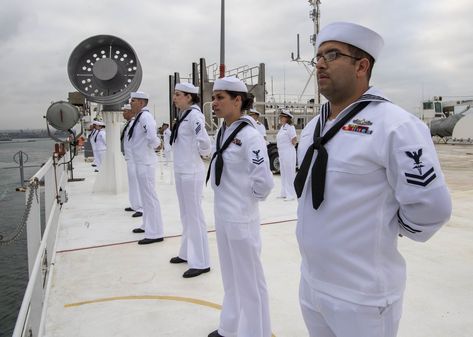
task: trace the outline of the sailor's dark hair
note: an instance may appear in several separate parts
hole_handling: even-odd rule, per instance
[[[200,97],[199,95],[194,93],[190,93],[182,91],[183,94],[186,95],[190,95],[191,99],[191,103],[193,104],[196,104],[200,103]]]
[[[197,94],[191,93],[193,94],[190,94],[192,99],[192,103],[195,104],[201,103],[200,102],[200,96]]]
[[[350,44],[347,44],[350,52],[353,56],[359,59],[366,58],[370,63],[370,65],[368,69],[367,74],[368,81],[370,80],[372,71],[373,68],[375,63],[375,59],[368,53],[361,49]],[[353,58],[352,62],[355,63],[355,61]]]
[[[241,113],[242,112],[251,108],[254,101],[254,96],[250,98],[248,93],[244,92],[231,91],[227,91],[225,90],[230,96],[233,100],[234,99],[238,96],[240,96],[241,97],[242,105],[240,109]]]

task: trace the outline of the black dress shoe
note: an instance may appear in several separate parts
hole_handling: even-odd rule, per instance
[[[135,218],[136,217],[140,217],[144,214],[143,213],[138,211],[136,212],[131,216]]]
[[[146,231],[140,228],[136,228],[131,231],[134,233],[143,233]]]
[[[153,239],[145,238],[143,239],[138,241],[139,246],[140,245],[151,244],[151,243],[160,242],[164,240],[164,238],[159,238]]]
[[[206,273],[210,271],[210,268],[201,269],[197,269],[191,268],[192,269],[188,269],[183,275],[183,278],[190,278],[198,276],[204,273]]]
[[[134,209],[130,207],[126,207],[124,210],[128,212],[134,212]]]
[[[174,264],[185,263],[188,261],[183,259],[178,256],[175,257],[174,257],[170,259],[170,263]]]
[[[93,164],[90,166],[95,167],[96,167],[96,164]]]
[[[218,330],[216,330],[214,331],[207,336],[210,337],[225,337],[221,335],[218,333]]]

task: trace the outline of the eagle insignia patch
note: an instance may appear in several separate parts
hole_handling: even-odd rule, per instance
[[[407,183],[414,185],[425,187],[437,177],[434,169],[432,166],[430,169],[424,170],[425,166],[421,159],[423,152],[421,147],[418,151],[405,151],[406,156],[410,158],[414,161],[412,168],[416,174],[404,172],[406,179]]]
[[[253,164],[259,165],[264,162],[264,157],[260,156],[259,154],[261,150],[254,150],[252,151],[255,156],[252,160]]]

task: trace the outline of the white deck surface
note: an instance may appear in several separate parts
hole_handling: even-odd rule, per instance
[[[144,236],[130,231],[140,224],[140,218],[131,218],[131,213],[123,210],[128,204],[126,192],[118,195],[91,193],[96,174],[88,163],[76,159],[74,177],[87,178],[82,182],[73,182],[68,185],[69,202],[64,205],[60,221],[50,295],[47,304],[46,337],[168,336],[189,337],[205,337],[218,326],[219,310],[223,295],[214,229],[213,210],[213,194],[210,187],[205,187],[203,204],[208,226],[212,268],[211,272],[192,279],[184,279],[181,275],[187,268],[185,264],[171,265],[168,260],[178,253],[181,232],[175,187],[170,181],[170,171],[157,167],[157,190],[163,213],[166,238],[164,242],[141,246],[135,242]],[[472,218],[473,182],[473,146],[440,145],[438,149],[454,203],[454,213],[450,222],[427,243],[416,243],[407,239],[400,239],[400,248],[408,265],[408,279],[399,337],[473,337],[473,222]],[[287,202],[276,198],[280,188],[279,176],[275,176],[276,186],[267,200],[260,204],[262,222],[267,225],[261,227],[263,242],[262,258],[269,290],[273,334],[277,337],[308,337],[299,309],[298,294],[300,256],[295,237],[296,201]]]

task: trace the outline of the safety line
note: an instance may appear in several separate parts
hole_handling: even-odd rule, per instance
[[[138,242],[138,240],[134,240],[132,241],[128,241],[115,243],[107,244],[92,246],[77,248],[72,249],[68,249],[56,251],[57,254],[62,253],[72,252],[84,250],[88,250],[92,249],[109,247],[113,246],[129,244]],[[261,226],[271,225],[276,224],[290,222],[297,221],[297,219],[290,219],[286,220],[283,220],[264,223],[261,224]],[[178,234],[180,235],[175,235],[165,236],[164,239],[167,239],[181,237],[182,235]],[[215,229],[211,230],[209,230],[206,232],[211,233],[215,232]]]

